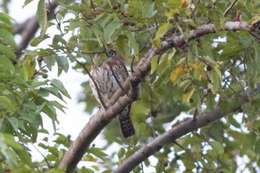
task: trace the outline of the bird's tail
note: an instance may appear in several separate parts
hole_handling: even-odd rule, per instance
[[[119,121],[121,129],[121,131],[124,137],[126,138],[131,136],[135,134],[135,130],[129,113],[130,113],[131,105],[130,105],[124,109],[119,115]]]

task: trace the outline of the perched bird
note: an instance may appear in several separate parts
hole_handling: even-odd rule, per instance
[[[90,80],[90,86],[92,90],[93,94],[98,102],[100,103],[103,109],[107,106],[106,104],[117,90],[122,87],[122,86],[129,75],[122,58],[115,53],[110,53],[110,54],[106,60],[99,66],[94,65],[94,67],[92,68],[90,73],[94,81]],[[128,105],[118,116],[119,121],[122,133],[125,138],[132,136],[135,132],[129,113],[130,113],[131,105]]]

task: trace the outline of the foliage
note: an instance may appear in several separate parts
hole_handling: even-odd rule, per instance
[[[92,146],[86,153],[83,159],[87,166],[77,170],[82,173],[97,172],[109,172],[124,159],[146,144],[153,138],[161,134],[184,118],[206,111],[212,111],[218,104],[225,113],[235,105],[239,105],[239,97],[246,92],[250,97],[250,101],[246,104],[241,106],[239,113],[234,113],[208,126],[187,135],[177,141],[179,145],[171,145],[165,146],[150,159],[136,167],[133,172],[139,172],[148,168],[153,168],[158,172],[173,172],[184,169],[185,172],[234,172],[241,168],[236,158],[246,158],[246,169],[251,172],[259,172],[260,162],[260,143],[259,94],[250,95],[254,90],[259,90],[260,82],[260,51],[259,40],[245,31],[223,31],[223,26],[226,21],[242,20],[252,24],[259,22],[260,2],[256,0],[237,1],[225,16],[223,15],[231,2],[224,0],[211,0],[207,1],[191,0],[102,0],[90,1],[56,0],[58,7],[52,20],[48,20],[48,1],[40,0],[37,7],[37,17],[41,32],[33,38],[30,44],[31,49],[25,50],[21,55],[17,54],[17,44],[14,38],[15,21],[9,17],[7,7],[8,1],[3,1],[1,6],[6,12],[0,12],[0,153],[1,160],[0,165],[0,171],[25,172],[43,172],[47,170],[53,172],[63,172],[56,167],[64,152],[70,145],[70,138],[60,134],[55,134],[54,140],[46,139],[37,143],[38,134],[48,133],[48,129],[44,129],[42,117],[46,115],[53,121],[54,130],[57,124],[57,109],[64,111],[65,97],[71,98],[60,80],[49,78],[48,73],[57,65],[59,75],[71,67],[84,73],[91,68],[95,54],[99,55],[102,60],[106,59],[108,50],[113,49],[124,58],[128,68],[139,61],[150,47],[159,48],[170,35],[183,35],[186,40],[190,31],[206,23],[213,23],[217,28],[216,32],[188,42],[184,48],[180,49],[171,48],[159,57],[153,57],[150,73],[141,84],[139,94],[139,99],[133,103],[131,114],[137,134],[129,139],[122,138],[116,121],[110,122],[103,134],[107,145],[103,148]],[[85,102],[86,112],[91,113],[98,105],[94,98],[87,82],[82,84],[84,88],[84,98],[79,101]],[[38,148],[46,153],[42,161],[32,161],[28,147],[28,143],[33,143]],[[47,32],[53,25],[57,26],[58,32],[53,35]],[[41,46],[46,40],[52,40],[46,49]],[[25,0],[24,5],[30,4],[31,0]],[[237,98],[235,102],[230,101],[230,97]],[[117,146],[111,153],[110,146]],[[151,159],[158,161],[153,165]]]

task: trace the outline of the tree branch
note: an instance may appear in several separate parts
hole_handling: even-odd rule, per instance
[[[80,160],[88,147],[89,147],[91,143],[106,125],[121,111],[128,105],[137,98],[129,98],[126,94],[125,96],[123,90],[119,89],[113,96],[108,104],[108,110],[100,111],[91,117],[89,121],[82,130],[77,138],[70,147],[63,157],[59,165],[59,168],[64,169],[67,173],[71,173],[75,168],[77,164]],[[161,55],[171,48],[175,47],[177,48],[181,48],[186,45],[186,40],[190,41],[190,40],[198,38],[207,34],[213,33],[217,30],[214,24],[206,24],[208,25],[203,25],[197,29],[190,32],[189,36],[186,39],[182,36],[170,36],[162,43],[162,47],[157,49],[150,48],[134,69],[134,73],[127,79],[123,86],[125,91],[130,91],[130,82],[134,89],[137,87],[144,77],[148,74],[150,67],[150,63],[152,58],[157,55]],[[243,22],[227,22],[222,30],[234,31],[239,30],[244,30],[249,31],[250,26]],[[203,121],[201,119],[201,124],[195,124],[198,125],[204,125],[208,120],[206,119],[212,116],[206,116]],[[191,123],[190,120],[185,123]],[[216,118],[215,116],[211,118]]]
[[[239,0],[233,0],[233,1],[227,8],[224,12],[223,16],[225,17],[228,13],[234,6],[237,2]]]
[[[119,166],[114,172],[117,173],[124,173],[129,172],[132,170],[139,164],[153,154],[158,151],[165,145],[174,142],[179,138],[197,129],[208,125],[208,124],[220,119],[225,116],[229,114],[234,113],[240,110],[242,105],[248,102],[248,98],[249,97],[245,96],[240,98],[240,105],[238,105],[227,112],[223,113],[218,105],[212,112],[205,112],[198,115],[196,119],[190,118],[186,119],[181,122],[178,123],[178,124],[168,131],[160,135],[153,140],[151,142],[144,146],[129,157],[121,164]]]

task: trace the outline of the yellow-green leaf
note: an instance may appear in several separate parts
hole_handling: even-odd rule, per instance
[[[176,84],[176,81],[182,76],[183,76],[184,73],[185,75],[185,68],[182,67],[184,66],[178,66],[171,72],[170,79],[173,83],[174,84]]]
[[[204,65],[201,63],[196,62],[194,63],[193,63],[189,66],[191,66],[194,77],[198,80],[201,80],[206,79],[206,72],[204,70]]]
[[[151,62],[151,74],[152,74],[156,71],[158,64],[158,59],[157,58],[153,58]]]
[[[195,89],[196,88],[192,88],[192,89],[185,93],[182,97],[183,102],[188,103],[190,103],[190,100],[194,93]]]
[[[165,24],[161,24],[161,25],[156,33],[155,37],[153,41],[155,46],[158,47],[160,46],[160,40],[163,35],[171,28],[171,24],[169,23],[163,23]]]
[[[221,72],[218,68],[218,66],[214,66],[212,71],[210,72],[210,76],[209,76],[212,83],[212,89],[213,93],[215,93],[220,89],[221,85]]]
[[[32,79],[33,75],[34,77],[35,71],[35,66],[36,64],[34,58],[31,56],[27,56],[27,57],[24,61],[22,67],[23,71],[25,76],[24,76],[26,80],[28,80]]]

